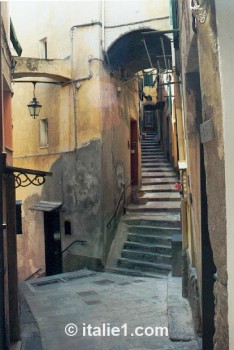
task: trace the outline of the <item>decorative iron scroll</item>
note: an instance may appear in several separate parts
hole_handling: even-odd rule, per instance
[[[195,0],[191,0],[191,9],[194,16],[202,25],[206,20],[208,12],[207,6],[207,2],[206,0],[201,2],[204,4],[200,4],[201,1]]]
[[[32,185],[39,186],[45,183],[45,176],[41,175],[33,175],[32,179],[31,176],[26,173],[14,173],[15,181],[15,188],[22,187],[26,187],[32,184]]]
[[[5,173],[9,175],[13,175],[15,179],[15,188],[22,187],[26,187],[30,185],[39,186],[43,185],[45,183],[46,177],[47,176],[51,176],[52,174],[53,173],[39,171],[28,169],[18,168],[7,166],[6,167]]]

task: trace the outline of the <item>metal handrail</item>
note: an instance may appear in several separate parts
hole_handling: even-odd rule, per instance
[[[69,243],[68,247],[67,247],[60,253],[62,254],[70,248],[73,244],[78,243],[79,243],[83,245],[88,242],[84,240],[76,240],[74,241],[70,244]]]
[[[111,224],[114,219],[115,218],[119,208],[122,198],[123,196],[124,198],[123,197],[124,201],[125,204],[125,196],[126,188],[130,187],[133,184],[131,183],[126,186],[123,184],[122,183],[123,189],[123,190],[120,196],[118,203],[114,212],[114,213],[109,221],[106,226],[107,229],[108,227],[108,230],[111,226]]]
[[[39,274],[37,273],[43,269],[41,268],[39,268],[39,269],[35,271],[35,272],[25,279],[25,281],[27,281],[37,274]]]

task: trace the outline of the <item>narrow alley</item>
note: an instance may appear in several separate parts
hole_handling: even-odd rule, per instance
[[[81,0],[77,1],[0,1],[0,292],[0,350],[234,350],[234,234],[234,195],[233,166],[234,132],[233,113],[234,107],[233,90],[234,72],[231,68],[234,55],[233,33],[234,29],[234,3],[228,0]]]

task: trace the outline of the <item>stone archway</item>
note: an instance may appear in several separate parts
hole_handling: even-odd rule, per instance
[[[165,64],[165,60],[163,54],[163,49],[167,60],[171,61],[171,39],[162,32],[153,31],[156,35],[151,35],[145,34],[152,30],[148,29],[143,29],[141,30],[135,30],[127,33],[118,38],[109,48],[106,53],[105,61],[114,70],[124,70],[131,74],[134,74],[139,71],[150,67],[152,62],[153,67],[157,68],[159,62],[159,66],[163,69],[166,69]],[[151,63],[150,64],[149,57],[150,56]]]

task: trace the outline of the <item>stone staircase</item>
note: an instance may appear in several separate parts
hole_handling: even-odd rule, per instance
[[[135,203],[129,204],[126,208],[126,214],[124,218],[124,222],[127,231],[120,256],[117,261],[116,272],[126,274],[135,274],[156,277],[166,278],[172,267],[172,236],[181,234],[180,225],[180,196],[175,187],[177,179],[175,172],[165,157],[162,150],[157,141],[155,133],[148,133],[141,144],[142,154],[142,186],[139,192],[139,200]]]

